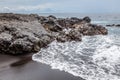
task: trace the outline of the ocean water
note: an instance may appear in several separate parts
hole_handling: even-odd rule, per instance
[[[50,68],[53,69],[58,69],[58,70],[67,72],[75,76],[78,76],[84,78],[82,79],[91,80],[120,80],[120,28],[116,27],[105,27],[107,28],[109,32],[108,35],[104,35],[88,36],[83,37],[82,42],[70,42],[60,43],[56,41],[53,41],[51,44],[50,43],[48,48],[42,48],[38,53],[33,55],[33,60],[38,62],[46,64],[52,67]],[[120,17],[117,15],[109,15],[105,14],[107,15],[92,15],[91,17],[93,20],[93,22],[91,23],[103,25],[116,23],[120,23]],[[82,15],[77,15],[77,17],[84,16]],[[64,14],[63,17],[66,17]],[[69,17],[71,16],[70,14]],[[61,15],[62,17],[62,14]],[[68,18],[68,15],[67,16]]]

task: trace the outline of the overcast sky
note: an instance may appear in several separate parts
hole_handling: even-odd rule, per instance
[[[0,12],[21,12],[36,13],[120,13],[120,0],[0,0]]]

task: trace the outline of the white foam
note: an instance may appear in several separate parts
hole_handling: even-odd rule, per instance
[[[41,51],[33,56],[33,60],[50,65],[52,69],[56,69],[63,70],[76,76],[82,77],[83,78],[87,80],[120,80],[120,46],[114,44],[114,40],[116,39],[112,39],[111,36],[94,36],[92,37],[84,37],[82,42],[73,42],[59,43],[55,41],[51,43],[47,49],[41,49]]]
[[[97,24],[106,24],[111,22],[105,21],[93,21],[90,23]]]

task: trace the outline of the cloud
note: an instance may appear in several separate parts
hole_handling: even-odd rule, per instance
[[[52,9],[51,8],[55,5],[51,3],[44,3],[46,4],[34,5],[28,5],[30,6],[26,5],[28,6],[23,5],[19,6],[2,6],[0,11],[3,12],[22,12],[22,11],[26,12],[39,11],[46,11],[46,13],[48,9],[48,11],[52,11]]]
[[[120,10],[118,8],[120,7],[119,2],[120,4],[120,0],[0,0],[0,12],[28,12],[32,13],[36,12],[34,13],[44,12],[42,13],[47,12],[53,12],[51,13],[55,12],[60,13],[58,12],[65,13],[108,13],[106,12],[111,13],[109,12],[114,13],[112,12],[116,13],[120,13]]]

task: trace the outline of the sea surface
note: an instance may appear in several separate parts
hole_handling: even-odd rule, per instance
[[[75,76],[78,76],[84,78],[82,79],[91,80],[120,80],[120,28],[116,27],[105,27],[107,28],[109,32],[108,35],[104,35],[88,36],[83,37],[82,42],[70,42],[60,43],[56,41],[53,41],[51,44],[50,43],[48,48],[42,48],[38,53],[33,55],[33,60],[51,66],[51,69],[58,69],[58,70],[67,72]],[[82,18],[85,16],[90,16],[92,20],[92,23],[97,24],[103,25],[104,26],[107,24],[116,24],[120,23],[120,14],[69,14],[65,13],[67,14],[52,14],[58,17],[78,17]],[[50,14],[39,14],[46,16]]]

